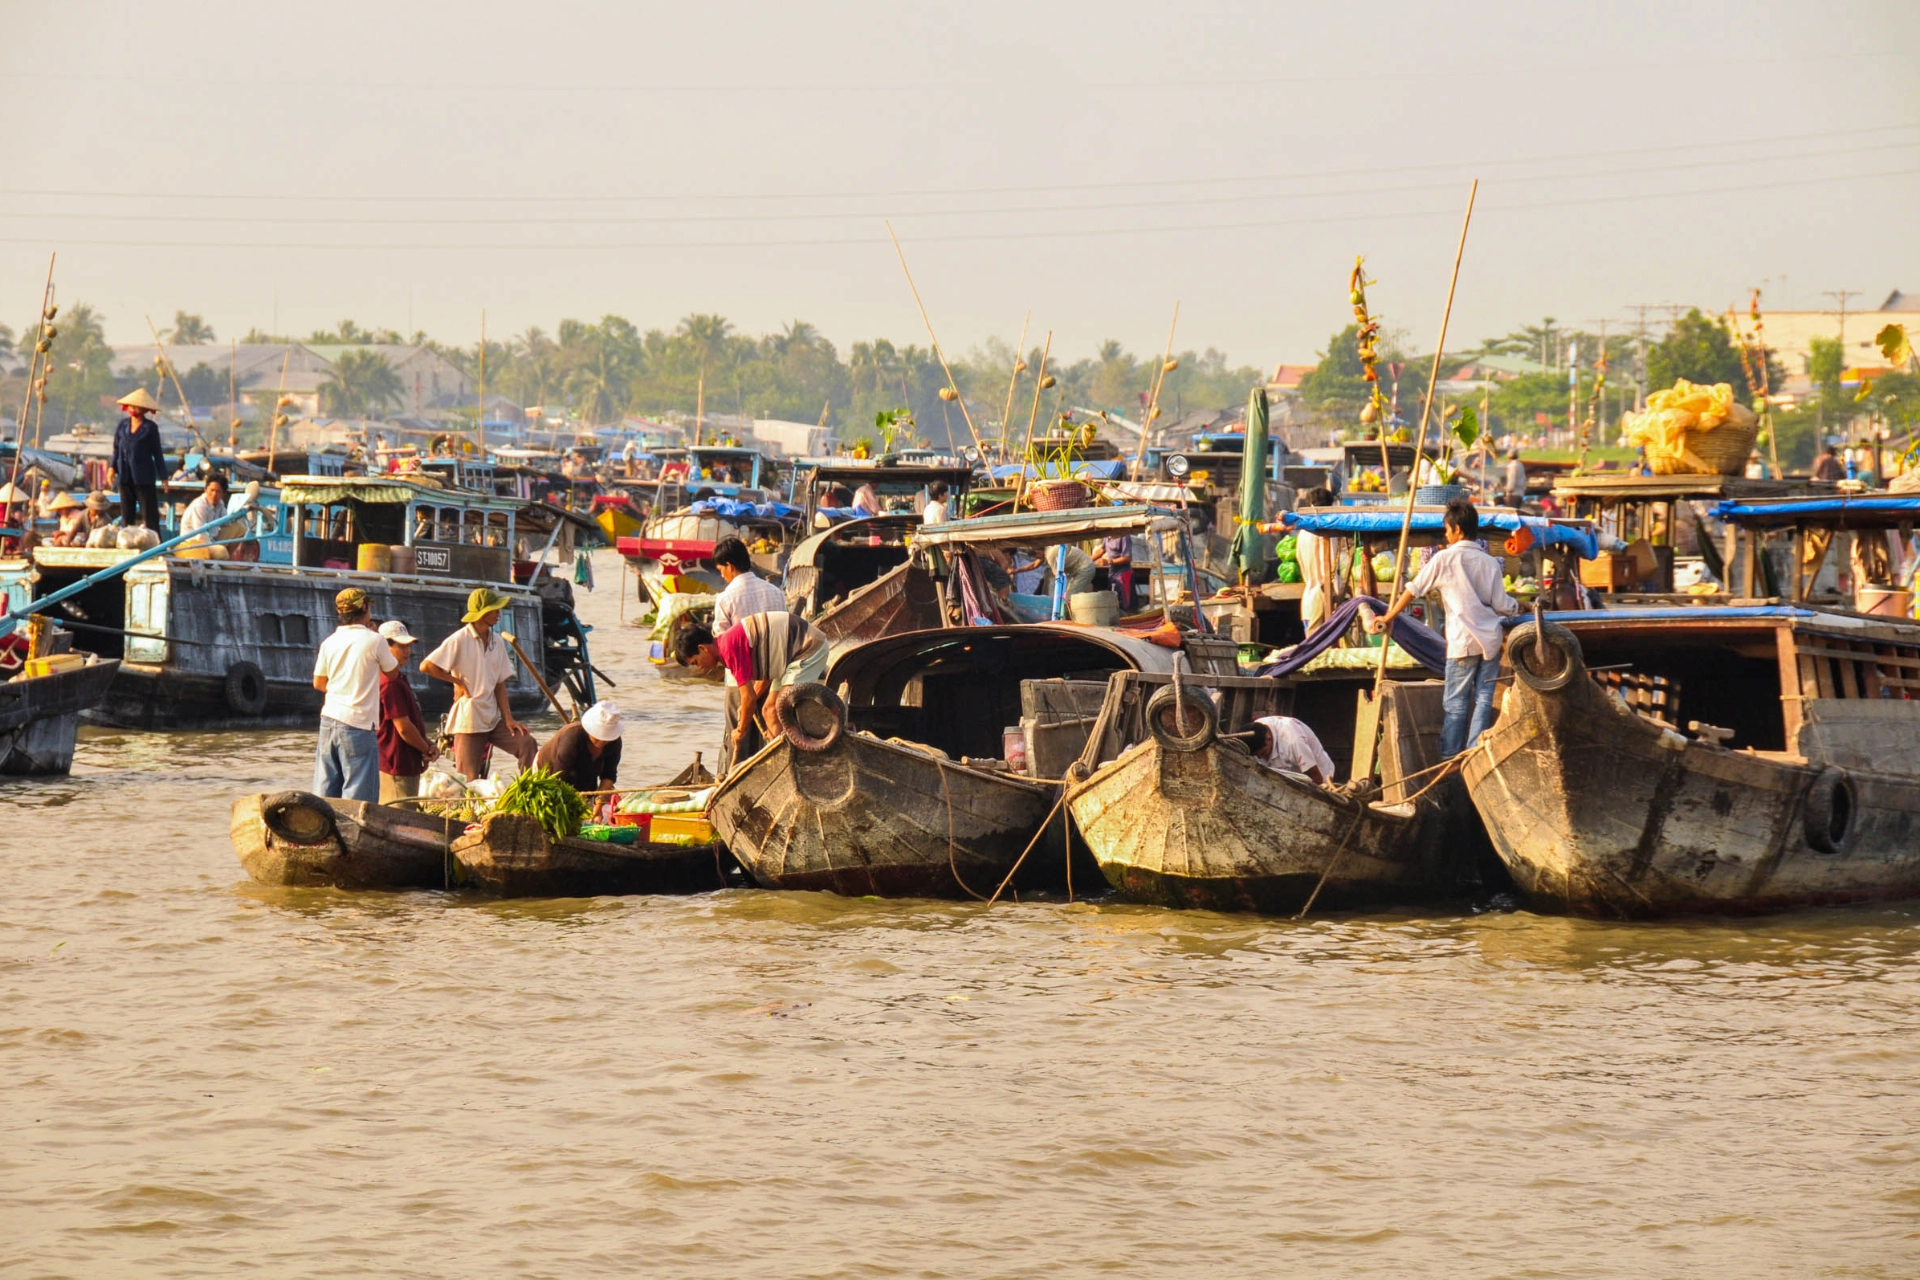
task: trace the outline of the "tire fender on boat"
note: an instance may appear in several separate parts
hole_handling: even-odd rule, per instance
[[[1827,766],[1815,779],[1808,791],[1803,810],[1803,824],[1806,843],[1815,850],[1831,854],[1843,853],[1852,832],[1857,811],[1857,798],[1850,778],[1846,771],[1836,766]]]
[[[239,715],[258,716],[267,704],[268,688],[264,673],[259,666],[250,661],[240,660],[229,666],[224,681],[224,699],[229,709]]]
[[[285,791],[264,796],[261,803],[261,820],[273,835],[292,844],[309,846],[324,844],[336,835],[336,815],[332,806],[323,798],[303,791]]]
[[[1507,639],[1507,655],[1517,678],[1537,693],[1551,693],[1562,689],[1584,670],[1583,653],[1578,639],[1569,629],[1556,623],[1543,621],[1536,639],[1536,624],[1530,621],[1513,628]],[[1548,651],[1543,662],[1536,651],[1539,640],[1543,640]]]
[[[1174,688],[1170,684],[1156,691],[1147,703],[1146,718],[1149,732],[1164,749],[1182,752],[1192,752],[1204,749],[1214,741],[1218,728],[1218,713],[1211,699],[1190,690],[1183,690],[1180,696],[1187,733],[1180,733],[1182,718],[1176,706]]]
[[[847,709],[842,699],[826,685],[812,682],[782,687],[773,697],[773,716],[785,738],[797,750],[815,752],[828,750],[840,741],[847,725]]]

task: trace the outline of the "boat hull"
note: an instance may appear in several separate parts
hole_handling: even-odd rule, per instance
[[[852,896],[963,898],[991,896],[1031,845],[1021,885],[1040,886],[1062,867],[1057,842],[1039,838],[1058,797],[1058,786],[967,767],[925,751],[849,731],[823,751],[800,751],[781,737],[727,775],[710,800],[709,819],[756,884],[767,888],[826,891]]]
[[[62,775],[70,772],[82,715],[101,700],[115,679],[119,663],[112,661],[97,661],[73,670],[32,678],[20,677],[0,685],[0,776]]]
[[[459,835],[451,845],[454,885],[499,897],[581,897],[652,894],[689,894],[725,888],[730,860],[718,844],[682,845],[643,842],[627,846],[575,839],[551,840],[535,819],[509,814],[494,814],[483,819],[478,829]]]
[[[1150,739],[1128,750],[1069,792],[1066,805],[1108,884],[1129,900],[1168,907],[1287,914],[1300,911],[1326,876],[1315,906],[1332,908],[1420,901],[1438,896],[1456,884],[1420,839],[1421,820],[1414,805],[1375,806],[1268,769],[1238,749],[1217,741],[1197,751],[1173,751]]]
[[[1499,856],[1529,903],[1538,909],[1609,918],[1643,918],[1691,914],[1749,914],[1794,907],[1920,897],[1920,780],[1831,758],[1741,752],[1686,738],[1631,712],[1580,673],[1561,691],[1541,693],[1516,680],[1499,720],[1466,763],[1465,779]],[[1848,832],[1835,853],[1814,847],[1809,804],[1839,775],[1849,788]],[[1848,714],[1888,719],[1910,716],[1914,704],[1901,702],[1848,707]],[[1818,722],[1821,703],[1808,701],[1805,713]]]
[[[272,831],[263,819],[263,804],[273,797],[255,794],[237,798],[230,813],[230,838],[244,870],[254,881],[275,886],[381,890],[448,887],[450,875],[447,851],[452,838],[466,824],[401,808],[342,799],[316,800],[329,806],[334,814],[330,831],[309,843],[289,840]]]

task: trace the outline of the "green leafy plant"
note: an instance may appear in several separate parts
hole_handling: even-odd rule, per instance
[[[587,804],[576,789],[548,768],[537,767],[520,773],[502,792],[494,807],[494,812],[529,816],[537,821],[551,839],[577,836],[587,813]]]

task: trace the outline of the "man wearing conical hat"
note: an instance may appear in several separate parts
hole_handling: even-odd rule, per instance
[[[469,780],[478,776],[496,746],[514,757],[523,771],[531,766],[539,749],[536,739],[513,715],[509,703],[509,686],[513,675],[512,660],[498,630],[502,612],[511,607],[511,599],[483,585],[471,591],[462,627],[446,638],[420,665],[424,675],[453,684],[456,697],[448,721],[456,770]]]
[[[166,478],[167,470],[158,423],[151,417],[160,406],[144,388],[136,388],[121,398],[119,405],[126,413],[116,427],[111,465],[114,482],[120,490],[122,523],[129,526],[141,523],[157,533],[161,530],[158,486]]]

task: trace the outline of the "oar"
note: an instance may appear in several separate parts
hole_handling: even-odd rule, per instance
[[[548,701],[565,722],[571,723],[574,718],[561,704],[536,667],[513,635],[502,631],[501,635],[511,647]]]

